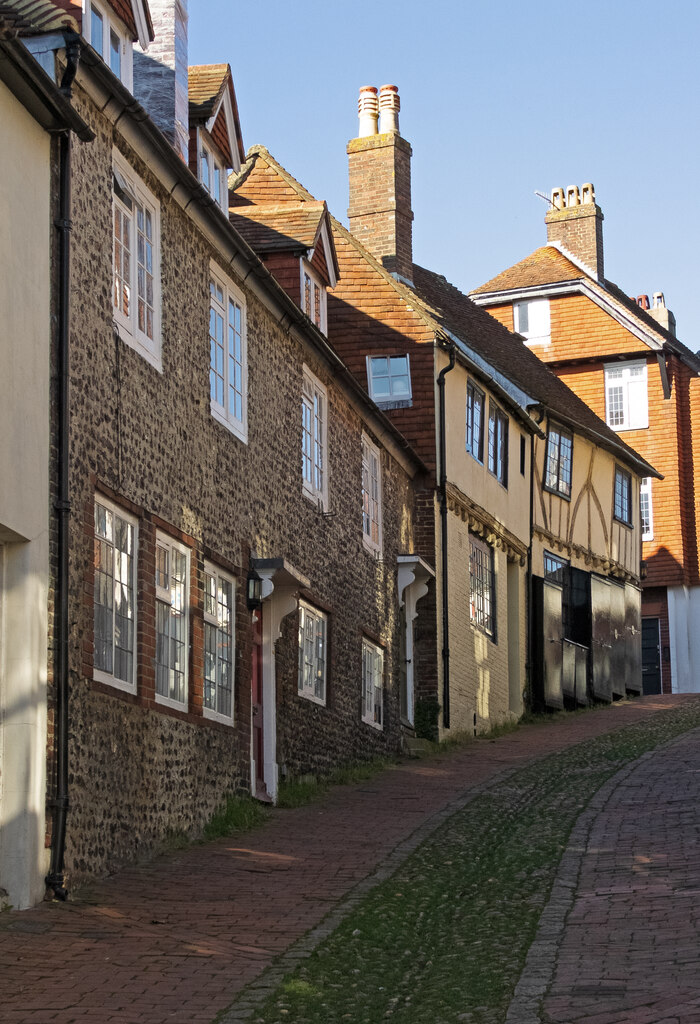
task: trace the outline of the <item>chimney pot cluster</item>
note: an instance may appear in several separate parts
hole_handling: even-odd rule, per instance
[[[578,186],[570,186],[565,190],[561,187],[552,189],[551,196],[552,205],[557,210],[561,210],[578,206],[591,204],[595,205],[595,191],[592,183],[586,183],[581,186],[580,194]]]
[[[388,84],[382,86],[379,90],[371,85],[360,88],[358,104],[359,124],[359,138],[391,132],[399,132],[399,122],[400,100],[397,86]]]
[[[664,293],[660,292],[653,293],[653,308],[665,308],[665,300]]]
[[[650,306],[648,294],[637,295],[636,301],[639,307],[645,310],[649,310]]]

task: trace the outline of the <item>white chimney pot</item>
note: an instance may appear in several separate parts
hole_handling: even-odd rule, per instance
[[[382,134],[389,132],[399,132],[399,123],[400,99],[398,93],[398,88],[394,85],[384,85],[380,88],[379,95],[379,132]]]
[[[377,88],[368,86],[360,89],[358,104],[359,124],[359,137],[364,137],[376,135],[378,131],[379,103],[377,94],[378,92]]]

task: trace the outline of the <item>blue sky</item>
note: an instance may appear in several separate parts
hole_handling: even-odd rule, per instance
[[[598,0],[568,5],[550,0],[469,2],[403,0],[400,4],[377,0],[234,3],[229,0],[189,0],[190,63],[231,63],[246,147],[260,142],[341,220],[347,222],[347,141],[357,135],[357,96],[361,85],[397,84],[401,98],[400,132],[413,146],[414,261],[441,273],[464,291],[479,285],[544,243],[546,204],[533,193],[592,181],[604,213],[605,274],[632,295],[662,291],[677,318],[679,338],[693,350],[700,349],[700,130],[698,105],[700,98],[700,5],[692,0],[668,0],[666,5],[640,0]]]

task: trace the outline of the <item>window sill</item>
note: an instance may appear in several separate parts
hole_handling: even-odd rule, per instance
[[[130,683],[120,680],[112,675],[101,670],[93,669],[93,680],[100,683],[107,685],[119,691],[133,695],[137,694],[137,687],[136,683]]]
[[[210,409],[212,418],[224,427],[244,444],[248,444],[247,423],[228,418],[224,410],[219,406],[211,403]]]
[[[302,489],[303,496],[316,508],[316,510],[324,513],[328,511],[327,506],[327,501],[323,493],[311,490],[305,483]]]
[[[181,703],[157,693],[155,695],[155,704],[183,713],[188,713],[189,710],[187,702]]]
[[[306,700],[319,706],[326,707],[326,703],[325,699],[322,700],[314,695],[300,691],[298,691],[297,694],[300,699]]]
[[[401,409],[412,408],[412,399],[400,400],[381,400],[373,399],[378,408],[384,411],[389,411]]]
[[[211,709],[204,707],[202,709],[202,717],[207,720],[216,722],[229,727],[233,727],[235,723],[233,717],[224,715]]]
[[[474,619],[470,619],[470,624],[473,629],[479,634],[490,640],[495,646],[496,640],[492,632],[491,632],[484,627],[478,624]]]
[[[627,521],[621,518],[614,514],[613,517],[614,521],[627,528],[628,529],[633,530],[634,526],[632,522]]]
[[[362,718],[362,722],[372,728],[376,731],[383,731],[383,725],[363,716]]]
[[[571,500],[571,493],[567,494],[559,490],[543,484],[543,491],[544,491],[558,497],[570,502]]]
[[[378,561],[381,559],[382,551],[381,544],[377,545],[375,544],[364,535],[363,536],[363,547],[365,551]]]
[[[157,352],[153,351],[155,346],[152,347],[141,340],[138,334],[134,334],[130,322],[116,313],[114,315],[114,322],[117,326],[120,339],[123,343],[135,351],[161,374],[163,373],[160,345]]]

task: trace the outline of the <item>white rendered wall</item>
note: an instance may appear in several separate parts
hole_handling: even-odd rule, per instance
[[[672,687],[674,693],[700,692],[700,587],[669,587],[667,591],[668,601]]]
[[[0,903],[24,909],[43,898],[43,880],[48,863],[44,847],[46,783],[46,701],[49,493],[48,489],[50,292],[49,283],[50,213],[50,138],[0,82],[0,121],[3,127],[3,144],[0,148],[0,528]]]

